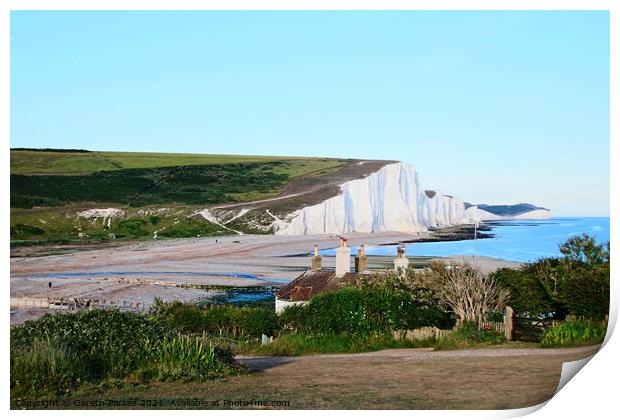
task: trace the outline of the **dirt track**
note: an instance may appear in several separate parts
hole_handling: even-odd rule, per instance
[[[597,351],[597,346],[571,349],[505,348],[434,352],[422,349],[399,349],[368,353],[295,357],[273,357],[241,359],[255,373],[202,383],[183,384],[177,383],[159,383],[140,390],[112,390],[96,397],[118,399],[139,398],[164,399],[164,404],[176,399],[243,400],[287,400],[290,409],[498,409],[519,408],[540,404],[553,396],[559,381],[563,362],[582,359]]]

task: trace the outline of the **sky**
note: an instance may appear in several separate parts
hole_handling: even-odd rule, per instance
[[[609,13],[604,11],[509,11],[505,12],[447,11],[372,12],[168,11],[12,11],[11,20],[11,147],[72,148],[107,151],[138,151],[331,157],[402,160],[414,164],[424,188],[440,190],[472,203],[501,204],[527,202],[549,208],[558,216],[609,216]]]

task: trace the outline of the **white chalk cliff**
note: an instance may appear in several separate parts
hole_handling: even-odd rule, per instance
[[[341,234],[355,232],[378,232],[382,231],[419,232],[425,231],[432,227],[441,227],[460,224],[466,221],[464,203],[457,198],[445,195],[435,191],[425,191],[421,186],[416,172],[411,164],[400,162],[385,166],[365,178],[349,181],[341,185],[341,193],[318,204],[303,208],[293,213],[279,224],[276,233],[287,235],[322,234]]]
[[[507,215],[503,216],[492,213],[483,209],[478,208],[478,206],[471,206],[465,210],[464,215],[465,219],[469,221],[483,221],[506,220],[538,220],[549,219],[553,216],[550,211],[546,209],[538,209],[512,215]]]
[[[465,209],[465,219],[472,221],[485,221],[502,220],[506,217],[499,215],[495,214],[479,208],[477,206],[473,206]]]

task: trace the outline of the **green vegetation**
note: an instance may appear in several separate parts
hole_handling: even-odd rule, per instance
[[[98,241],[104,239],[150,239],[157,230],[160,238],[177,238],[229,234],[230,230],[190,216],[208,205],[230,203],[240,203],[270,198],[278,195],[287,184],[296,177],[314,177],[327,174],[340,168],[349,161],[341,159],[252,156],[147,153],[95,152],[79,150],[55,150],[11,149],[11,235],[12,245]],[[82,210],[111,207],[123,210],[126,214],[113,218],[111,227],[77,219],[77,213]],[[149,206],[172,208],[181,213],[177,215],[168,214],[170,220],[157,220],[158,214],[146,217],[135,212]],[[254,228],[253,233],[265,233],[265,229]]]
[[[396,327],[413,329],[427,325],[447,327],[452,323],[447,315],[438,309],[422,307],[409,299],[406,294],[375,290],[370,288],[358,289],[346,288],[341,290],[315,296],[308,305],[288,307],[281,315],[276,315],[273,308],[263,308],[237,307],[225,305],[202,306],[183,304],[178,302],[168,303],[157,301],[152,308],[150,316],[167,329],[183,333],[207,334],[213,337],[224,337],[235,340],[235,350],[244,354],[271,355],[294,355],[318,353],[374,351],[378,349],[429,346],[434,340],[394,340],[391,333]],[[262,347],[259,338],[263,334],[277,338],[271,343]]]
[[[283,170],[275,171],[276,167],[291,165],[283,160],[265,163],[248,163],[213,165],[180,166],[165,168],[127,169],[112,171],[103,171],[92,174],[80,175],[11,175],[11,207],[28,208],[35,206],[56,206],[82,202],[101,203],[114,203],[136,207],[155,204],[175,204],[200,205],[234,202],[227,194],[278,192],[290,178]]]
[[[109,152],[102,152],[79,150],[53,149],[11,149],[11,174],[75,174],[124,169],[147,168],[168,167],[186,165],[212,165],[236,163],[267,162],[284,159],[288,161],[299,160],[304,164],[308,161],[320,161],[320,159],[310,159],[306,158],[238,155],[194,154],[176,153]]]
[[[446,313],[435,307],[422,305],[414,300],[411,295],[386,289],[368,288],[345,288],[338,291],[318,295],[311,299],[307,305],[287,307],[280,316],[282,322],[289,330],[293,330],[299,333],[314,334],[348,334],[355,337],[366,337],[376,334],[387,334],[391,336],[392,330],[403,329],[414,329],[425,326],[433,326],[444,328],[451,326],[452,322]]]
[[[78,210],[73,208],[65,210],[66,213],[51,208],[29,209],[11,209],[11,246],[34,244],[57,243],[78,243],[98,241],[106,241],[112,239],[137,239],[141,240],[152,239],[157,231],[157,237],[164,238],[204,237],[209,236],[232,234],[230,230],[209,222],[199,215],[195,215],[195,210],[187,208],[153,209],[146,208],[125,210],[121,217],[115,217],[108,220],[100,217],[89,219],[77,216]]]
[[[233,350],[247,354],[296,356],[303,354],[371,351],[389,348],[428,347],[444,350],[501,345],[505,343],[504,334],[493,327],[493,322],[501,321],[502,315],[496,307],[504,298],[496,294],[504,286],[511,291],[509,302],[517,311],[533,320],[554,320],[542,335],[539,345],[543,347],[561,347],[597,344],[604,340],[609,299],[609,245],[597,246],[589,236],[570,238],[561,248],[564,258],[541,261],[518,270],[499,270],[491,276],[492,282],[470,267],[451,269],[433,265],[419,274],[403,273],[376,277],[356,288],[349,287],[315,296],[304,306],[290,306],[277,316],[272,308],[218,305],[204,306],[156,301],[147,315],[98,310],[69,314],[47,315],[11,329],[11,397],[24,395],[33,396],[72,392],[87,384],[119,385],[157,381],[201,381],[238,373],[244,370],[234,362]],[[438,340],[394,339],[396,330],[413,330],[426,326],[449,330],[455,323],[449,312],[456,313],[461,301],[450,297],[450,290],[442,279],[458,284],[462,279],[480,282],[472,290],[485,291],[485,296],[461,293],[470,303],[463,308],[480,315],[475,321],[459,316],[458,326]],[[147,225],[161,225],[166,219],[160,215],[136,220],[127,218],[121,227],[136,234]],[[261,346],[261,334],[276,337],[272,342]],[[21,231],[37,235],[34,230],[21,225]],[[527,299],[542,299],[538,303]]]
[[[11,387],[13,395],[31,395],[69,392],[86,383],[110,383],[131,381],[202,380],[236,373],[243,370],[234,363],[230,351],[211,344],[206,336],[183,336],[173,329],[166,329],[156,318],[110,310],[94,310],[79,313],[47,315],[35,321],[29,321],[11,329]]]
[[[11,150],[11,206],[25,208],[36,206],[53,206],[82,202],[130,204],[136,206],[167,203],[198,204],[241,202],[265,198],[278,194],[283,185],[291,179],[303,175],[319,175],[328,173],[342,166],[347,160],[319,158],[286,158],[253,156],[145,153]]]
[[[12,150],[10,154],[11,164],[11,174],[54,174],[77,173],[86,173],[98,171],[119,169],[119,166],[113,162],[109,161],[98,153],[85,151],[81,152],[59,151],[48,150],[44,151],[26,150]]]
[[[592,236],[585,234],[568,239],[560,248],[563,257],[542,259],[516,270],[504,268],[496,271],[493,275],[497,282],[508,288],[511,295],[509,303],[514,309],[518,317],[519,328],[523,330],[523,334],[539,340],[541,346],[545,347],[582,345],[600,343],[604,338],[609,307],[610,289],[610,244],[598,245]],[[548,325],[551,320],[553,324],[547,328],[534,325]]]
[[[560,247],[563,257],[557,258],[541,259],[520,269],[501,269],[492,274],[496,281],[509,289],[511,295],[509,303],[519,315],[530,318],[547,319],[563,319],[567,316],[582,317],[595,320],[603,320],[608,313],[610,292],[610,251],[609,244],[597,245],[593,237],[586,234],[571,238]]]
[[[242,339],[255,344],[262,333],[273,334],[278,328],[278,320],[273,309],[223,306],[202,307],[157,301],[147,315],[141,315],[111,310],[93,310],[71,314],[65,313],[44,316],[11,329],[11,387],[13,396],[28,395],[44,395],[72,392],[84,385],[105,384],[112,386],[130,383],[147,383],[151,381],[200,381],[242,372],[242,368],[235,363],[230,345],[222,346],[222,337]]]
[[[253,343],[238,346],[238,352],[256,355],[275,356],[294,356],[327,353],[347,353],[366,352],[392,348],[413,348],[428,347],[432,345],[433,340],[396,340],[384,334],[375,334],[365,337],[358,337],[345,334],[338,335],[334,334],[298,334],[294,335],[284,335],[270,343],[263,346],[257,346]]]
[[[231,231],[220,226],[209,222],[198,216],[194,216],[192,217],[184,218],[176,222],[167,223],[166,227],[158,231],[158,237],[167,238],[177,238],[198,237],[215,236],[231,234]],[[151,226],[156,227],[161,226],[158,222],[154,224],[151,220]]]
[[[241,307],[218,305],[204,307],[196,305],[183,304],[179,302],[165,303],[157,299],[151,310],[151,316],[167,328],[183,333],[206,333],[216,336],[222,336],[238,338],[254,338],[259,337],[263,334],[273,335],[278,329],[278,318],[273,309]]]
[[[180,380],[187,381],[204,380],[232,373],[241,370],[236,365],[230,351],[223,351],[211,345],[206,337],[192,336],[180,336],[166,336],[155,342],[147,342],[145,348],[150,357],[140,372],[142,379],[154,379],[160,381],[173,381]]]
[[[458,324],[488,319],[489,315],[504,309],[510,293],[490,276],[484,274],[478,268],[466,263],[447,267],[442,261],[431,261],[424,270],[417,271],[411,268],[403,270],[389,272],[373,277],[368,283],[375,288],[399,291],[408,295],[417,302],[423,303],[430,308],[439,308],[452,313],[458,318]]]
[[[555,322],[544,332],[540,341],[541,347],[566,347],[590,345],[602,343],[605,337],[608,324],[604,321],[593,321],[585,319],[570,319],[563,322]]]
[[[44,234],[45,230],[39,227],[26,224],[18,223],[11,227],[10,233],[12,237],[33,237],[33,236],[37,237]]]
[[[437,341],[433,346],[435,350],[453,350],[473,347],[477,347],[481,345],[496,345],[506,342],[505,334],[494,329],[486,322],[481,330],[475,322],[465,322],[456,329],[452,331],[445,337]]]
[[[11,345],[11,369],[10,373],[11,379],[11,388],[15,389],[17,393],[45,391],[67,390],[78,385],[83,381],[93,377],[89,371],[88,363],[83,356],[71,347],[70,343],[60,341],[56,342],[49,338],[34,338],[29,345],[15,346]]]

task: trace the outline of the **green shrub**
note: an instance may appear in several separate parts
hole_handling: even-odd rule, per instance
[[[87,362],[83,355],[71,348],[66,343],[56,342],[48,338],[36,338],[27,349],[11,348],[10,363],[11,388],[17,389],[23,392],[27,391],[42,392],[49,391],[57,393],[65,391],[76,386],[81,382],[92,379],[92,375],[88,368]]]
[[[455,331],[455,334],[468,341],[475,343],[484,343],[499,344],[506,341],[505,334],[493,328],[489,322],[484,322],[481,329],[475,322],[466,322]]]
[[[12,238],[21,238],[41,235],[45,233],[45,230],[39,227],[31,225],[25,224],[18,224],[10,227],[10,233]]]
[[[143,380],[181,378],[188,380],[202,379],[216,375],[231,373],[240,369],[226,351],[219,350],[208,342],[206,337],[180,337],[176,331],[167,328],[156,318],[113,310],[92,310],[72,314],[62,313],[44,316],[34,321],[28,321],[11,329],[11,387],[18,393],[40,391],[58,392],[69,389],[87,381],[122,381],[137,377]]]
[[[11,349],[27,351],[38,337],[44,337],[56,343],[64,343],[82,356],[87,363],[92,376],[102,376],[123,377],[130,372],[135,371],[146,356],[141,344],[148,340],[153,341],[161,339],[165,334],[164,328],[140,315],[112,310],[93,310],[69,314],[62,314],[46,315],[34,321],[28,321],[11,329]]]
[[[207,336],[183,336],[165,337],[165,338],[156,342],[147,342],[145,346],[150,356],[141,373],[142,377],[152,377],[158,380],[168,381],[181,380],[189,381],[196,380],[202,380],[218,376],[224,373],[230,373],[235,370],[225,363],[232,360],[220,361],[215,347],[210,344]]]
[[[241,307],[243,308],[233,308],[234,318],[239,328],[240,334],[242,336],[260,337],[263,333],[267,335],[273,335],[278,328],[278,320],[274,310],[275,309]]]
[[[201,217],[186,217],[158,231],[158,236],[168,238],[197,237],[220,235],[230,233],[230,231],[218,225],[216,225],[208,221]]]
[[[204,324],[202,308],[196,305],[187,305],[180,302],[164,302],[156,298],[150,309],[149,318],[161,324],[168,330],[173,330],[184,333],[191,333],[202,332]]]
[[[362,337],[377,333],[390,333],[394,330],[401,329],[414,329],[425,326],[433,326],[444,328],[451,326],[451,320],[447,314],[435,307],[425,306],[414,301],[407,293],[391,290],[345,288],[337,291],[321,294],[312,298],[307,305],[288,307],[280,316],[282,325],[302,333],[323,334],[339,334],[344,333]]]
[[[542,259],[518,269],[503,268],[492,274],[495,280],[510,290],[510,304],[518,314],[530,318],[547,318],[564,319],[567,315],[598,320],[604,319],[609,310],[610,284],[610,244],[597,244],[594,237],[585,234],[569,238],[560,248],[563,257]]]
[[[207,307],[185,304],[178,302],[164,303],[160,301],[156,301],[151,310],[151,317],[168,329],[184,333],[207,333],[222,336],[245,337],[259,337],[263,334],[272,335],[278,330],[278,319],[273,308],[260,308],[238,307],[223,305],[215,305]]]
[[[281,356],[297,356],[307,354],[332,353],[346,353],[374,351],[389,348],[408,348],[429,346],[432,340],[419,341],[413,340],[395,340],[390,336],[382,334],[373,334],[366,337],[354,337],[349,335],[321,334],[299,334],[295,335],[284,335],[274,340],[273,342],[263,346],[253,346],[239,350],[258,355]]]
[[[449,350],[460,349],[483,344],[500,344],[506,341],[505,334],[496,330],[488,323],[484,323],[481,329],[476,322],[465,322],[457,329],[451,332],[445,337],[439,340],[434,346],[434,350]]]
[[[142,219],[134,218],[120,221],[115,229],[115,235],[120,236],[141,237],[145,237],[150,236],[150,232],[146,228],[147,222]]]
[[[583,319],[574,319],[559,323],[555,323],[544,332],[540,342],[540,347],[565,347],[598,344],[603,342],[606,332],[606,323],[599,321],[595,321]]]

